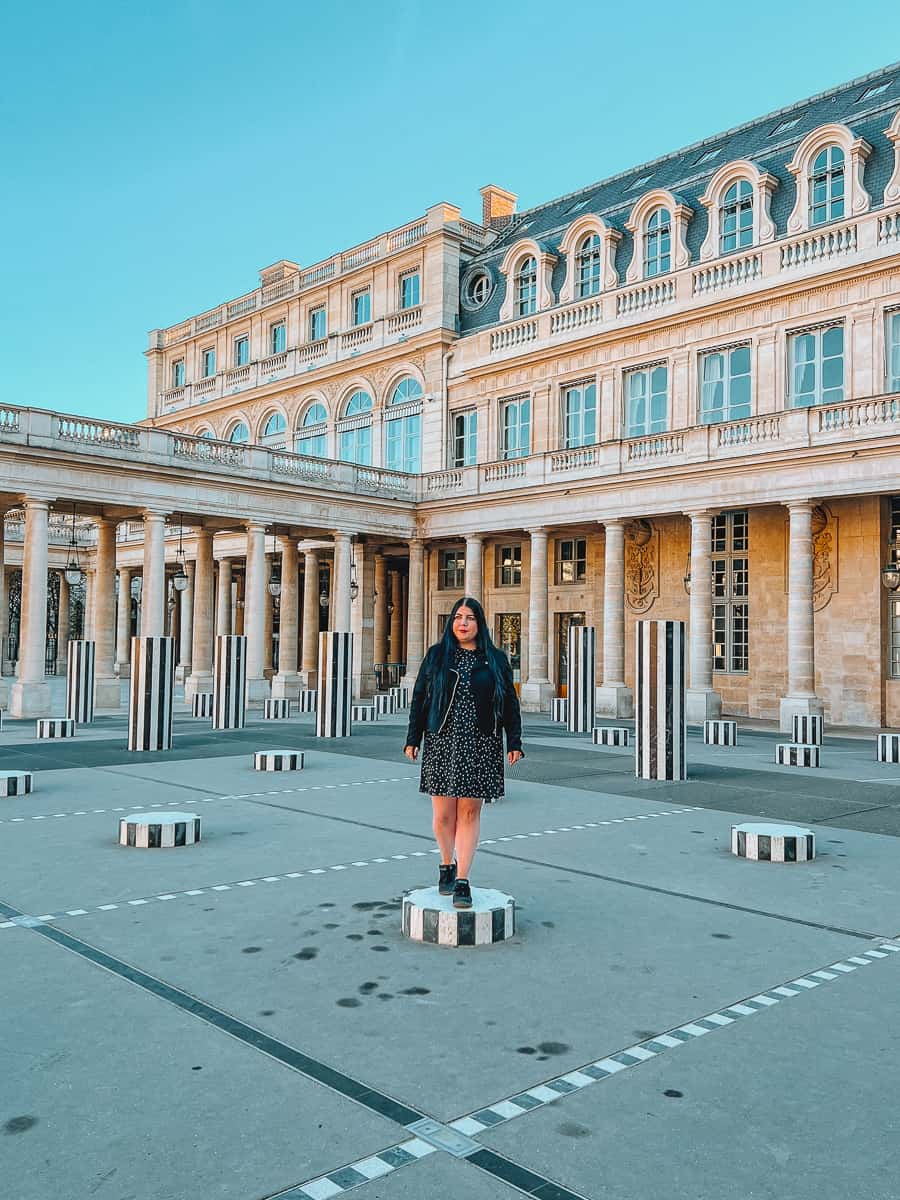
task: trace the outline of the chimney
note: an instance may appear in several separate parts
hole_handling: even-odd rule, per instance
[[[495,185],[487,185],[480,189],[483,203],[483,212],[482,223],[487,229],[500,230],[506,227],[511,221],[515,211],[517,196]]]

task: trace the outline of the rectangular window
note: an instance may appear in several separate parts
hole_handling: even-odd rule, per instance
[[[749,557],[748,514],[747,509],[718,514],[712,521],[711,583],[713,598],[713,670],[724,673],[746,673],[749,668]]]
[[[886,314],[886,346],[887,368],[886,391],[893,393],[900,392],[900,310]]]
[[[586,539],[582,538],[557,540],[555,546],[555,583],[560,584],[570,584],[584,581],[586,577]]]
[[[664,364],[627,373],[625,377],[626,411],[626,437],[633,438],[645,436],[665,431],[667,427],[667,368]]]
[[[286,349],[286,326],[283,321],[274,324],[270,326],[270,345],[269,350],[271,355],[284,353]]]
[[[501,402],[501,457],[506,460],[527,456],[530,452],[530,396]]]
[[[214,348],[210,348],[202,351],[202,378],[210,378],[216,374],[216,352]]]
[[[790,407],[807,407],[820,404],[836,404],[844,401],[844,333],[842,324],[798,333],[789,337],[790,385]]]
[[[520,543],[512,545],[496,547],[496,578],[497,586],[508,587],[517,587],[521,585],[522,577],[522,548]]]
[[[249,364],[249,338],[246,334],[234,339],[234,366],[238,367]]]
[[[185,381],[185,366],[184,359],[178,359],[172,365],[172,388],[179,388],[184,387]]]
[[[575,448],[595,444],[597,437],[596,387],[595,382],[586,382],[564,388],[562,396],[562,444],[565,449]]]
[[[385,466],[390,470],[409,473],[421,473],[421,417],[418,413],[391,420],[385,421]]]
[[[326,307],[323,305],[309,311],[309,341],[313,342],[326,338],[327,332]]]
[[[368,289],[353,293],[351,300],[351,319],[353,327],[369,323],[371,316],[371,308],[370,293]]]
[[[418,270],[402,274],[399,281],[400,285],[399,305],[401,309],[417,307],[420,302],[420,278]]]
[[[451,425],[450,467],[462,467],[475,465],[477,450],[477,411],[473,409],[452,414]]]
[[[440,550],[439,559],[438,584],[439,589],[460,589],[465,587],[465,552],[461,549]]]
[[[700,408],[701,424],[741,420],[751,416],[751,351],[749,346],[740,346],[727,350],[711,352],[701,357],[701,385]]]

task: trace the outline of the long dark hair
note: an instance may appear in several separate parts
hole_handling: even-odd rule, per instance
[[[438,693],[442,709],[448,698],[450,687],[449,670],[453,668],[456,649],[459,644],[453,630],[454,619],[459,609],[465,605],[471,610],[476,620],[476,652],[484,656],[494,681],[494,711],[499,717],[503,707],[508,661],[502,651],[497,648],[493,642],[483,608],[477,600],[471,597],[463,596],[455,602],[447,618],[442,637],[436,645],[433,676],[435,689]]]

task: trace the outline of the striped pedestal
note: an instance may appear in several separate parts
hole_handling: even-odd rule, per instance
[[[394,697],[389,693],[378,693],[372,698],[372,702],[379,716],[393,714],[396,710]]]
[[[73,640],[68,643],[67,660],[66,716],[81,724],[93,722],[94,711],[95,641]]]
[[[567,727],[570,732],[589,732],[593,728],[596,666],[596,632],[593,626],[570,626],[568,633],[567,692],[568,707],[567,714]]]
[[[805,862],[815,859],[815,836],[811,830],[789,825],[766,823],[745,823],[731,826],[731,850],[734,855],[758,861],[781,862]]]
[[[900,734],[893,733],[883,734],[878,735],[877,741],[876,754],[877,761],[883,763],[900,763]]]
[[[119,820],[118,845],[139,848],[171,848],[192,845],[201,841],[201,818],[196,814],[169,812],[164,814],[156,813],[135,813]]]
[[[792,742],[804,745],[813,745],[818,746],[823,743],[824,733],[824,718],[818,715],[794,714],[792,718]]]
[[[551,720],[555,722],[563,722],[567,721],[568,707],[568,702],[566,698],[551,698]]]
[[[317,693],[315,689],[300,689],[298,700],[298,712],[316,712],[316,707]]]
[[[196,718],[212,718],[214,710],[214,697],[213,693],[195,693],[192,699],[192,716]]]
[[[409,695],[407,686],[393,686],[388,689],[388,693],[394,700],[394,711],[398,711],[406,708],[409,704]]]
[[[15,770],[0,771],[0,797],[8,797],[28,794],[33,791],[33,776],[31,772]]]
[[[319,639],[317,715],[316,722],[316,737],[327,738],[345,737],[351,735],[352,665],[353,634],[347,632],[320,632]]]
[[[304,752],[290,750],[273,750],[275,751],[257,752],[254,756],[254,771],[291,771],[302,770],[304,765]]]
[[[737,726],[735,721],[727,720],[712,719],[704,721],[704,743],[710,745],[736,746],[737,742]]]
[[[246,661],[247,639],[242,635],[220,635],[216,637],[214,672],[214,701],[212,727],[216,730],[244,728],[246,711]]]
[[[367,704],[359,704],[351,706],[351,718],[353,722],[373,722],[377,720],[378,714],[377,708],[373,705]]]
[[[36,725],[36,735],[38,739],[51,739],[70,738],[75,736],[75,720],[67,718],[38,719]]]
[[[288,719],[291,715],[291,700],[286,698],[264,699],[264,718],[269,720]]]
[[[472,888],[473,907],[467,910],[454,909],[451,896],[441,896],[436,887],[412,891],[402,899],[402,934],[412,940],[454,947],[488,945],[511,938],[515,932],[515,902],[512,897],[492,889]]]
[[[684,672],[685,626],[681,621],[638,621],[636,628],[635,706],[636,776],[643,779],[673,781],[686,779],[687,773],[685,754],[685,676]]]
[[[630,731],[625,727],[594,727],[592,734],[593,744],[608,746],[628,746]]]
[[[820,747],[816,745],[806,745],[794,743],[776,744],[775,762],[779,765],[794,767],[816,768],[820,766]]]
[[[132,643],[129,708],[128,751],[162,751],[171,749],[175,660],[175,643],[172,637],[134,637]]]

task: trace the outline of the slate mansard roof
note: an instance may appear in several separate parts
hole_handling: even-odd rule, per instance
[[[476,267],[486,268],[495,286],[486,304],[474,311],[460,305],[460,328],[463,335],[497,324],[506,285],[499,268],[509,248],[522,238],[533,238],[555,254],[570,223],[587,214],[598,215],[623,235],[614,260],[621,284],[633,254],[633,238],[624,225],[635,203],[647,192],[656,188],[666,188],[693,210],[686,234],[692,262],[696,262],[707,232],[708,214],[700,200],[712,175],[730,161],[747,159],[779,180],[771,201],[771,213],[777,236],[783,236],[795,199],[795,182],[787,167],[799,143],[813,130],[828,123],[845,124],[873,147],[865,166],[864,183],[875,209],[882,204],[885,187],[893,169],[893,147],[883,132],[900,105],[900,63],[889,66],[549,202],[516,214],[512,222],[486,250],[467,262],[464,273],[468,278]],[[565,279],[566,265],[562,258],[554,268],[552,283],[555,295]],[[870,94],[882,84],[888,84],[885,90]],[[718,153],[698,163],[714,149]]]

